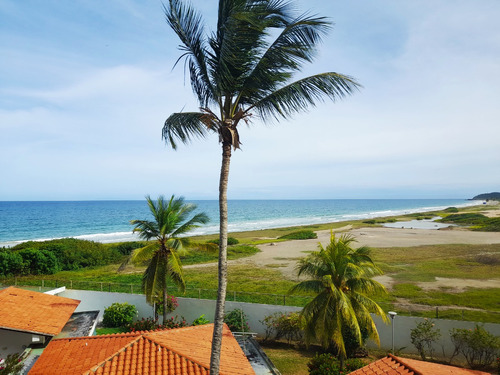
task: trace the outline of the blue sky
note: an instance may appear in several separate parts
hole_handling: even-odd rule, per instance
[[[500,25],[500,3],[496,0],[458,1],[420,0],[412,1],[330,0],[296,0],[298,9],[329,17],[336,24],[321,46],[317,59],[303,74],[335,71],[353,76],[364,86],[360,92],[338,103],[325,102],[292,119],[275,124],[254,123],[241,129],[242,150],[233,153],[228,197],[236,199],[355,198],[466,198],[479,193],[500,190]],[[161,1],[110,0],[106,1],[1,0],[0,7],[0,200],[142,199],[146,194],[184,195],[188,199],[217,199],[221,151],[215,136],[172,151],[161,142],[162,123],[173,112],[198,109],[182,64],[172,69],[179,54],[178,41],[164,20]],[[191,3],[204,14],[207,31],[214,31],[217,4],[216,0],[196,0]]]

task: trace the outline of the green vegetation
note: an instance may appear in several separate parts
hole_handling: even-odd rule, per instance
[[[246,314],[244,313],[243,309],[234,309],[224,315],[224,321],[232,332],[250,332],[250,327],[248,323]]]
[[[471,230],[482,231],[500,231],[500,217],[490,218],[482,214],[478,213],[463,213],[461,214],[452,214],[447,216],[437,221],[456,224],[461,225],[472,226]]]
[[[0,248],[0,275],[6,276],[13,275],[40,275],[53,274],[61,270],[75,270],[88,267],[100,266],[118,262],[123,257],[118,249],[95,242],[70,238],[40,242],[31,241],[22,243],[11,248]]]
[[[229,246],[238,244],[239,242],[236,238],[232,237],[228,237],[227,241],[227,245]],[[218,238],[210,240],[209,240],[206,242],[211,243],[218,245],[219,245],[220,241],[220,239]]]
[[[317,238],[317,234],[311,230],[300,230],[302,231],[297,231],[278,237],[278,239],[295,240],[311,239],[315,239]]]
[[[367,336],[378,342],[378,333],[370,313],[374,313],[387,322],[386,314],[372,298],[378,295],[386,294],[385,288],[378,282],[371,278],[382,273],[380,269],[375,265],[370,257],[370,249],[366,247],[353,248],[352,244],[356,240],[350,235],[343,235],[337,239],[332,232],[330,242],[326,248],[319,244],[320,251],[312,253],[298,262],[298,276],[306,275],[307,279],[294,286],[290,291],[308,291],[315,294],[314,299],[306,304],[301,312],[305,322],[305,338],[307,343],[317,339],[326,350],[339,356],[341,361],[339,370],[343,370],[343,360],[349,357],[345,337],[352,335],[356,343],[355,348],[364,345],[362,330],[366,330]]]
[[[189,238],[182,236],[190,231],[209,221],[208,216],[204,213],[199,213],[189,217],[197,205],[184,203],[184,197],[176,198],[173,194],[169,201],[165,200],[163,196],[159,196],[155,203],[148,195],[146,200],[154,221],[142,220],[132,220],[131,223],[134,227],[134,232],[138,233],[140,238],[148,241],[154,238],[152,242],[141,248],[134,250],[130,258],[134,264],[147,264],[142,279],[142,288],[149,304],[163,302],[163,325],[167,320],[168,309],[167,302],[167,282],[171,280],[180,290],[185,291],[185,284],[179,252],[192,246]]]
[[[108,328],[115,328],[125,326],[131,323],[136,315],[137,315],[137,311],[134,305],[133,305],[126,302],[122,303],[112,303],[109,307],[105,308],[103,316],[103,325]]]

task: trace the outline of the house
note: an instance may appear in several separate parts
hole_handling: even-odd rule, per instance
[[[40,375],[57,374],[61,375],[86,374],[157,374],[202,375],[209,374],[213,324],[167,330],[134,332],[119,334],[57,339],[52,340],[31,369],[28,375]],[[228,327],[224,324],[220,369],[220,375],[246,375],[255,374],[248,360]]]
[[[42,346],[55,336],[59,334],[70,318],[81,301],[12,287],[9,287],[4,289],[0,290],[0,357],[4,357],[9,354],[22,352],[29,346],[37,345]]]
[[[399,357],[389,354],[389,355],[368,365],[350,373],[350,375],[377,375],[381,374],[388,375],[489,375],[489,373],[439,364]]]

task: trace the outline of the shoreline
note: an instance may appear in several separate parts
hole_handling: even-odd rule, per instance
[[[401,218],[408,215],[425,214],[431,212],[438,212],[452,206],[434,206],[435,207],[424,207],[382,211],[342,215],[341,219],[330,221],[320,221],[327,218],[319,218],[311,217],[303,218],[302,222],[291,225],[280,225],[260,226],[257,224],[266,223],[266,221],[252,223],[254,227],[259,226],[259,228],[241,230],[237,228],[233,230],[229,229],[229,234],[259,235],[262,231],[273,231],[278,230],[282,231],[298,229],[310,227],[340,226],[351,223],[357,223],[366,220],[375,220],[394,218],[398,217]],[[120,231],[122,232],[103,233],[85,234],[70,236],[17,240],[8,241],[0,243],[0,247],[5,247],[9,248],[21,243],[31,241],[38,242],[47,241],[65,238],[73,238],[92,241],[109,244],[136,241],[141,241],[138,237],[130,231]],[[189,236],[202,238],[214,236],[218,234],[218,229],[208,231],[204,228],[200,228]],[[462,204],[453,206],[462,209],[466,209],[474,207],[482,207],[486,206],[482,201],[476,201],[468,200]],[[229,227],[236,227],[242,223],[230,223]],[[491,203],[486,205],[488,206],[495,206]],[[496,211],[500,216],[500,210]]]

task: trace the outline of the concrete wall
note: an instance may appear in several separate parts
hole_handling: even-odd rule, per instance
[[[73,290],[66,290],[58,295],[65,297],[82,300],[76,311],[101,310],[100,319],[105,308],[115,302],[128,302],[135,305],[139,312],[138,319],[153,316],[153,308],[146,303],[145,295]],[[423,318],[403,316],[395,316],[394,320],[387,325],[378,316],[373,317],[380,337],[380,348],[387,350],[392,349],[392,322],[394,323],[394,347],[396,351],[400,350],[404,353],[418,353],[411,343],[410,332]],[[247,316],[251,331],[261,335],[265,335],[265,326],[259,321],[276,312],[290,312],[301,311],[300,307],[257,304],[227,301],[226,306],[226,313],[240,307]],[[170,316],[182,316],[190,323],[204,313],[206,319],[213,321],[215,308],[215,301],[211,300],[183,298],[178,298],[179,306]],[[439,319],[433,320],[436,327],[440,329],[441,339],[435,344],[435,355],[449,357],[454,349],[449,336],[449,331],[453,328],[461,328],[470,329],[474,328],[475,322],[470,322]],[[500,337],[500,324],[485,323],[484,328],[495,335]],[[378,347],[374,342],[369,342],[368,347]]]
[[[45,342],[45,337],[41,335],[12,330],[0,329],[0,358],[5,358],[9,354],[22,353],[32,342],[32,337],[37,337],[41,340],[40,342]]]

